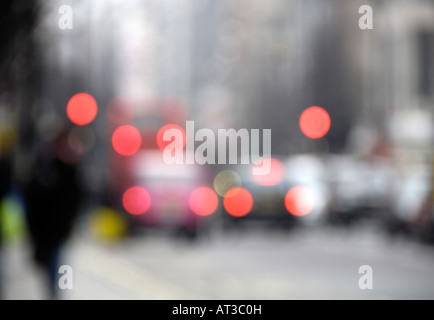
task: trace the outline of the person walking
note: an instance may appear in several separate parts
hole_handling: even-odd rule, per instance
[[[77,166],[68,155],[72,154],[67,141],[67,133],[62,133],[55,140],[43,142],[37,146],[32,173],[24,192],[27,209],[27,222],[33,253],[34,259],[41,268],[46,277],[50,298],[54,299],[58,297],[58,285],[57,281],[59,269],[61,265],[61,251],[72,230],[74,220],[77,215],[81,198],[81,194],[77,179]]]

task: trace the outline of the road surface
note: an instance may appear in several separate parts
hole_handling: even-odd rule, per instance
[[[434,247],[422,244],[414,240],[403,238],[389,239],[375,224],[345,229],[330,227],[296,229],[289,232],[265,230],[259,228],[224,233],[216,231],[194,243],[181,239],[161,235],[139,236],[114,244],[101,244],[87,235],[78,235],[68,246],[65,262],[73,268],[73,289],[63,291],[63,299],[420,299],[434,299]],[[25,245],[17,245],[6,249],[7,299],[43,299],[39,274],[32,268]],[[373,271],[373,290],[363,290],[359,289],[359,268],[363,265],[370,265]]]

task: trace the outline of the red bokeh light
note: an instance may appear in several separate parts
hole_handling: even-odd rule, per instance
[[[171,141],[165,141],[163,140],[164,134],[167,130],[171,129],[175,129],[179,130],[182,134],[183,138],[183,147],[185,147],[186,143],[186,134],[184,129],[183,129],[179,126],[175,124],[167,124],[160,128],[160,129],[157,134],[156,141],[158,146],[160,150],[164,151],[164,150],[168,144],[169,145],[174,139],[173,137]]]
[[[115,151],[121,155],[126,156],[130,156],[136,153],[140,149],[142,142],[142,138],[140,133],[138,129],[130,125],[125,125],[116,129],[112,137],[112,144]]]
[[[235,217],[242,217],[248,214],[251,210],[253,206],[253,198],[249,191],[243,188],[238,187],[229,190],[226,194],[224,198],[223,203],[225,210],[231,215]]]
[[[193,191],[190,195],[189,200],[189,205],[191,210],[196,214],[200,216],[208,216],[214,213],[218,206],[218,199],[217,195],[211,188],[207,187],[199,187]]]
[[[255,166],[260,167],[262,166],[264,161],[270,161],[270,170],[267,174],[261,175],[256,175],[252,174],[252,179],[258,184],[262,186],[273,186],[279,184],[284,179],[285,171],[284,167],[281,161],[277,159],[272,158],[270,159],[265,159],[258,165]]]
[[[329,115],[327,111],[322,108],[317,106],[313,106],[305,110],[300,117],[299,125],[301,130],[303,134],[312,139],[318,139],[324,137],[328,132],[330,128],[331,124],[331,120]]]
[[[298,186],[291,188],[288,192],[285,197],[285,206],[289,213],[295,216],[304,216],[310,213],[314,209],[315,205],[315,198],[314,194],[308,187],[302,186]]]
[[[95,118],[97,114],[98,110],[97,104],[94,98],[90,95],[86,93],[79,93],[71,97],[67,105],[67,115],[71,122],[77,125],[83,126],[88,124],[92,122]]]
[[[133,215],[138,215],[143,214],[148,211],[151,205],[151,198],[147,190],[143,188],[138,186],[134,186],[125,191],[123,195],[122,202],[124,207],[127,212]]]

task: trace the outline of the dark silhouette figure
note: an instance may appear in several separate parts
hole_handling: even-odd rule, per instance
[[[51,298],[56,298],[58,293],[58,285],[57,281],[60,264],[60,252],[72,229],[74,220],[77,214],[80,200],[80,190],[76,180],[76,166],[73,162],[75,158],[73,153],[68,146],[66,135],[62,134],[55,142],[45,142],[38,146],[32,175],[24,191],[27,207],[27,220],[30,237],[34,252],[34,259],[40,265],[47,276]]]

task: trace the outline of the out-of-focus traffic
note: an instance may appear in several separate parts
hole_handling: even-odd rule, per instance
[[[236,0],[69,1],[67,5],[54,0],[5,1],[0,5],[0,161],[0,256],[16,243],[24,243],[46,279],[50,299],[58,296],[58,272],[67,240],[77,238],[110,247],[125,246],[125,250],[160,235],[176,244],[184,242],[191,249],[215,235],[229,242],[252,231],[278,237],[284,243],[299,231],[343,230],[349,234],[366,225],[392,242],[410,239],[434,240],[434,2],[422,0],[385,0],[371,3],[375,27],[362,29],[364,0],[345,1],[329,0],[276,0],[270,1]],[[277,259],[286,252],[271,240],[259,260],[275,249]],[[172,145],[169,156],[193,159],[170,164],[165,158],[166,147]],[[284,272],[293,265],[290,256],[276,267]],[[193,267],[213,268],[190,255]],[[264,174],[254,174],[267,163],[271,169]],[[317,246],[329,253],[326,239]],[[266,274],[258,274],[258,279],[272,282]],[[3,280],[0,260],[0,295]],[[403,265],[414,267],[410,257]],[[349,252],[342,264],[353,259]]]

